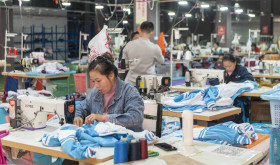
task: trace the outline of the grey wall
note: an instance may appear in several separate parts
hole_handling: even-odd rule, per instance
[[[42,24],[46,27],[51,27],[51,26],[55,27],[57,25],[58,27],[62,27],[65,25],[67,25],[67,16],[65,15],[64,17],[52,16],[28,16],[24,15],[21,17],[20,15],[14,15],[13,20],[14,28],[14,32],[18,32],[18,33],[22,32],[22,25],[25,27],[29,27],[33,25],[38,26],[42,26]],[[21,20],[22,17],[22,21]]]
[[[67,17],[66,13],[64,14],[58,14],[58,16],[54,16],[53,14],[43,16],[25,15],[21,16],[17,12],[13,17],[14,30],[13,31],[17,33],[21,33],[22,32],[26,33],[26,34],[31,32],[31,31],[30,27],[34,25],[35,26],[34,31],[36,33],[41,33],[42,31],[42,25],[44,26],[45,30],[45,32],[51,32],[51,27],[53,27],[53,33],[55,33],[55,26],[59,27],[58,28],[57,32],[64,32],[64,26],[66,26],[66,31],[67,29]],[[54,52],[56,48],[55,44],[54,42],[52,47],[51,43],[46,43],[44,47],[46,52],[49,53],[47,54],[56,58],[56,54],[52,53]],[[65,43],[64,42],[57,42],[57,47],[60,49],[64,50]],[[20,47],[19,42],[20,44],[20,37],[15,37],[15,42],[17,47]],[[64,55],[60,55],[63,53],[59,53],[57,56],[58,60],[64,60]],[[40,43],[35,43],[34,48],[42,48],[42,43],[38,42]],[[35,35],[34,38],[37,39],[41,39],[43,35]],[[45,35],[46,40],[47,39],[51,39],[51,35]],[[62,35],[58,35],[58,39],[60,38],[64,38],[64,36]],[[27,41],[31,40],[30,36],[28,36]],[[53,40],[55,40],[55,34],[53,34]],[[28,44],[28,48],[32,48],[30,44]],[[66,43],[67,45],[66,47],[68,48],[68,43]],[[24,31],[23,29],[22,27],[24,27]]]

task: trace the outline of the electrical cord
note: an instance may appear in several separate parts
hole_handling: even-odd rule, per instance
[[[103,13],[101,9],[100,12],[103,18],[107,21],[108,21],[113,17],[115,12],[117,8],[117,0],[115,0],[115,3],[113,13],[110,12],[112,12],[110,7],[109,6],[110,14],[111,14],[110,17],[106,18]],[[107,0],[108,4],[110,2]]]
[[[153,11],[155,0],[152,0],[152,5],[152,7],[150,3],[151,3],[150,1],[148,4],[148,5],[151,11],[152,9]]]
[[[123,13],[123,17],[122,18],[116,25],[113,29],[112,31],[114,31],[123,20],[125,18],[127,11],[124,11]],[[131,0],[130,4],[129,4],[128,8],[130,8],[130,7],[134,1],[135,0]]]

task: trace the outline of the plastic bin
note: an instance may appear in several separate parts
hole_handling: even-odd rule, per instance
[[[271,115],[272,125],[275,125],[280,126],[280,90],[273,90],[275,91],[268,92],[261,95],[261,98],[265,99],[269,99],[270,101],[270,109]]]
[[[267,124],[259,123],[255,123],[251,125],[254,127],[256,133],[265,134],[270,135],[270,139],[269,156],[269,164],[274,165],[279,165],[280,163],[280,140],[279,136],[280,136],[279,126]]]
[[[76,93],[86,93],[86,73],[76,73],[78,74],[73,74],[74,76],[75,85],[75,89]],[[93,88],[94,86],[92,82],[90,80],[90,88]]]

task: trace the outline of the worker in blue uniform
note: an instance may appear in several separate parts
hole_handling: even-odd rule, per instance
[[[227,54],[223,56],[222,60],[223,66],[225,70],[225,74],[224,79],[226,84],[231,83],[240,83],[248,80],[253,81],[254,81],[254,79],[251,73],[249,73],[247,69],[244,67],[238,64],[238,60],[235,55],[229,54]],[[249,97],[241,96],[243,97],[237,97],[234,101],[234,106],[241,107],[242,111],[242,113],[236,116],[235,121],[237,123],[245,122],[248,122],[250,115],[250,102],[251,98]]]
[[[225,73],[225,83],[229,83],[233,82],[238,83],[243,82],[248,80],[253,81],[254,81],[254,79],[251,73],[249,73],[247,69],[244,67],[238,64],[238,60],[235,56],[230,54],[227,54],[223,56],[222,60],[223,66],[226,72]]]

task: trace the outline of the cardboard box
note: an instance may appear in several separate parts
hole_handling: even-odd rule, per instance
[[[269,101],[251,101],[251,121],[271,121],[270,106],[270,105]]]

